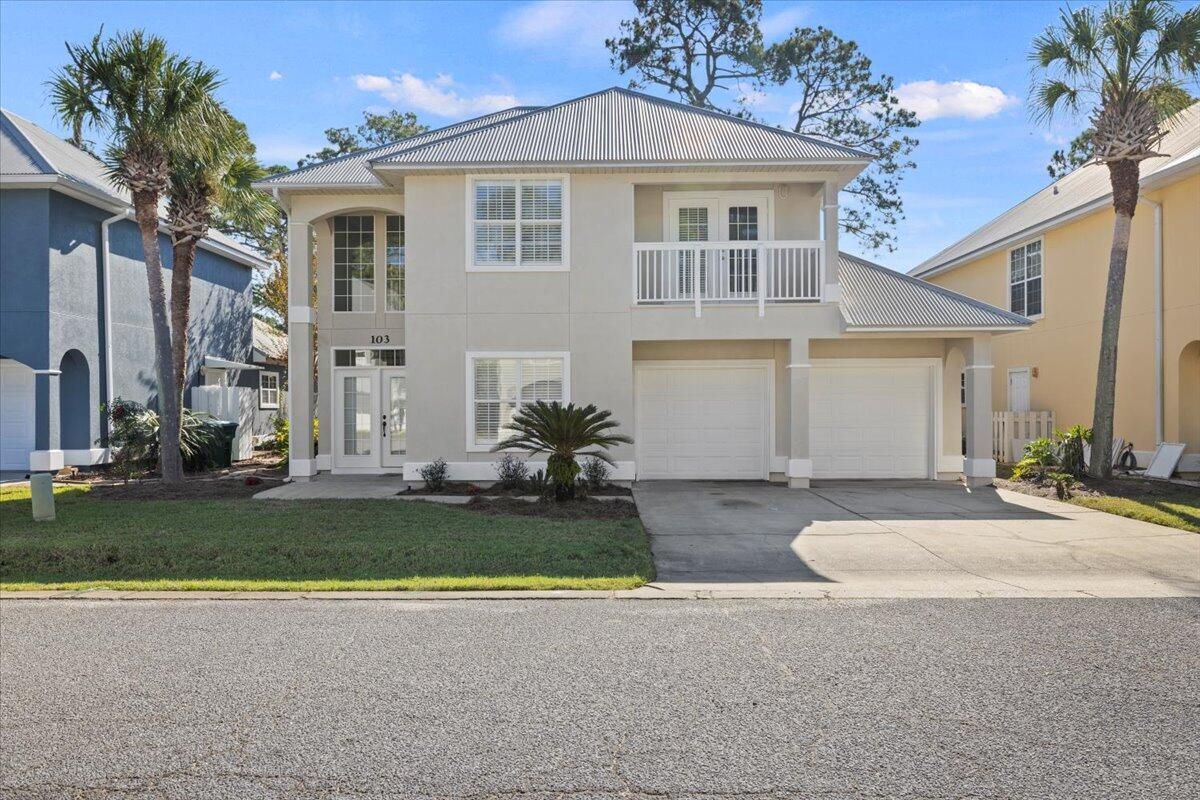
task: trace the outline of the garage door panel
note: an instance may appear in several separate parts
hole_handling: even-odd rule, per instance
[[[638,366],[635,437],[639,476],[646,478],[696,478],[733,479],[764,478],[767,473],[768,391],[769,377],[766,365],[680,365]]]
[[[814,478],[929,478],[931,380],[929,367],[914,365],[888,366],[869,364],[861,366],[813,366],[810,382],[810,446]]]
[[[0,358],[0,469],[26,471],[29,467],[29,453],[35,449],[35,376],[30,368],[14,360]]]

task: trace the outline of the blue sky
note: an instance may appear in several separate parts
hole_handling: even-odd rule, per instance
[[[227,81],[221,95],[233,112],[247,123],[264,161],[291,163],[322,145],[324,128],[356,125],[364,109],[401,108],[435,127],[512,104],[547,104],[627,81],[612,70],[602,41],[633,8],[624,2],[305,3],[241,2],[142,2],[35,3],[0,1],[0,104],[58,132],[43,83],[64,60],[63,42],[87,40],[102,23],[108,32],[139,26],[165,37],[173,48],[220,68]],[[865,254],[850,240],[842,246],[898,269],[907,269],[1046,184],[1047,156],[1076,132],[1070,124],[1051,131],[1031,121],[1024,103],[1029,78],[1025,55],[1032,37],[1057,18],[1056,2],[768,2],[762,27],[770,40],[796,27],[823,25],[858,43],[879,70],[895,76],[903,100],[923,116],[916,168],[902,185],[907,218],[898,228],[899,248],[895,253]],[[763,98],[757,113],[770,123],[786,123],[789,100],[784,89]]]

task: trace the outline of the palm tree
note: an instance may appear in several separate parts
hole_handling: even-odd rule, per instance
[[[520,406],[507,427],[514,432],[509,437],[492,447],[493,452],[506,449],[519,449],[533,454],[548,453],[547,475],[555,487],[556,500],[572,499],[575,494],[575,481],[581,470],[576,456],[592,456],[611,464],[615,463],[605,450],[620,443],[633,443],[630,437],[609,432],[620,426],[611,419],[611,411],[598,411],[595,405],[580,407],[570,403],[536,401]]]
[[[179,482],[183,477],[180,449],[180,397],[177,393],[158,234],[160,199],[169,187],[169,155],[216,122],[219,108],[212,94],[220,83],[217,72],[199,62],[169,52],[163,39],[133,30],[92,46],[67,46],[71,62],[55,76],[55,86],[77,74],[80,85],[91,89],[75,103],[55,104],[59,118],[73,126],[79,117],[93,121],[109,140],[104,159],[114,183],[130,191],[136,221],[140,231],[149,290],[160,412],[160,469],[164,482]]]
[[[1106,165],[1109,173],[1115,214],[1097,373],[1090,472],[1094,475],[1110,477],[1118,338],[1130,233],[1138,199],[1141,161],[1163,155],[1154,151],[1164,136],[1164,123],[1192,102],[1183,82],[1196,79],[1200,62],[1200,7],[1179,13],[1165,0],[1112,0],[1100,13],[1088,8],[1060,11],[1060,22],[1036,38],[1029,57],[1035,68],[1031,99],[1035,114],[1045,121],[1061,110],[1089,114],[1093,160]]]
[[[71,126],[71,135],[68,141],[76,147],[91,152],[88,142],[83,137],[84,128],[100,125],[101,117],[93,101],[96,88],[83,72],[74,57],[72,63],[63,67],[48,83],[50,89],[52,105],[59,110],[60,117]],[[75,47],[88,50],[95,55],[100,47],[103,28],[92,39],[88,45],[75,46],[66,44],[69,53]]]
[[[243,124],[223,110],[206,134],[197,135],[186,147],[172,151],[169,161],[169,184],[168,223],[172,236],[173,259],[171,285],[172,358],[175,376],[176,394],[182,398],[187,376],[188,338],[186,334],[190,317],[191,278],[198,244],[207,236],[217,214],[228,220],[236,220],[240,230],[263,230],[277,214],[275,205],[268,195],[251,188],[251,183],[266,175],[254,157],[254,148]]]

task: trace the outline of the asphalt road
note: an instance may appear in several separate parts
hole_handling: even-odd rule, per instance
[[[0,614],[0,796],[104,798],[319,798],[475,797],[774,798],[1196,798],[1200,793],[1200,600],[875,600],[871,601],[207,601],[4,601]]]

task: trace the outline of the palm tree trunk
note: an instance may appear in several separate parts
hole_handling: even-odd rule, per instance
[[[158,198],[155,192],[134,190],[133,197],[136,218],[142,239],[152,317],[152,327],[155,349],[155,362],[159,401],[160,427],[160,470],[163,481],[170,483],[181,482],[183,478],[182,459],[180,451],[180,406],[173,366],[171,338],[158,238]]]
[[[187,376],[188,338],[187,334],[190,317],[191,280],[197,243],[196,237],[189,236],[173,245],[173,254],[171,302],[172,358],[175,376],[176,395],[182,401],[186,387]]]
[[[1112,187],[1115,215],[1099,353],[1093,421],[1093,437],[1089,470],[1092,475],[1108,478],[1112,475],[1112,444],[1114,437],[1115,393],[1119,335],[1125,278],[1131,229],[1138,198],[1139,165],[1137,161],[1121,160],[1108,163]]]

